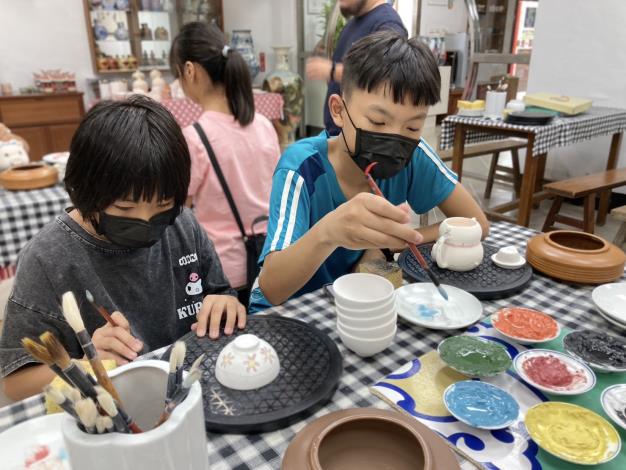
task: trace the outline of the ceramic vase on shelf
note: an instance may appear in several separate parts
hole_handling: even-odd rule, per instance
[[[96,40],[103,40],[107,38],[108,34],[106,27],[102,25],[99,19],[95,18],[94,17],[93,24],[93,30]]]
[[[128,10],[129,6],[129,1],[127,0],[116,0],[116,9],[121,11]]]
[[[252,36],[250,30],[234,30],[232,33],[232,41],[231,46],[239,52],[248,65],[252,80],[258,75],[260,68],[254,49]]]
[[[123,22],[118,22],[118,26],[115,32],[115,36],[117,40],[123,41],[128,39],[129,37],[129,33]]]
[[[290,47],[273,47],[275,52],[276,62],[275,70],[269,72],[265,78],[263,85],[264,90],[280,94],[283,96],[284,104],[283,112],[284,116],[280,123],[287,135],[289,144],[295,140],[295,130],[301,121],[303,109],[303,81],[301,77],[290,69],[288,59]]]

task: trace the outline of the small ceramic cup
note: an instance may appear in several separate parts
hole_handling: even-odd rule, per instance
[[[217,380],[226,387],[237,390],[251,390],[260,388],[272,382],[278,376],[280,369],[278,355],[272,346],[265,341],[252,334],[244,334],[237,337],[223,348],[218,357],[215,367],[215,372]]]
[[[500,249],[497,253],[497,257],[498,261],[505,263],[512,264],[516,263],[520,261],[521,257],[516,247],[512,246],[508,246]]]
[[[383,277],[375,274],[367,273],[352,273],[339,277],[333,284],[333,288],[336,305],[350,309],[373,309],[388,303],[394,296],[394,286],[390,281]]]
[[[111,371],[111,379],[121,397],[125,410],[145,432],[138,434],[109,433],[105,434],[87,434],[79,429],[75,420],[67,415],[62,424],[62,434],[72,467],[77,469],[104,470],[117,469],[152,470],[158,468],[175,468],[179,470],[209,470],[201,386],[197,381],[191,388],[188,396],[173,412],[167,421],[154,429],[154,425],[163,411],[169,365],[166,361],[147,360],[134,362]]]

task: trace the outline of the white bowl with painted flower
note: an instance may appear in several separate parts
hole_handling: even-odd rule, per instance
[[[257,389],[269,384],[278,376],[280,369],[279,359],[276,352],[272,346],[261,338],[251,334],[244,334],[237,337],[223,348],[218,357],[215,367],[216,378],[223,386],[237,390],[250,390]]]

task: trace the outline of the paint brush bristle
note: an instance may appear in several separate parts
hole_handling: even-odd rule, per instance
[[[40,362],[49,365],[53,364],[52,358],[46,347],[31,339],[26,337],[22,338],[21,342],[25,350],[34,358]]]
[[[40,340],[47,350],[50,355],[53,362],[58,365],[61,369],[65,369],[71,364],[71,360],[69,355],[64,347],[56,337],[51,333],[51,332],[47,331],[40,336]]]
[[[102,434],[105,433],[106,429],[105,420],[106,416],[97,416],[96,419],[95,423],[96,429],[98,434]]]
[[[112,396],[107,392],[103,393],[99,393],[97,397],[99,404],[104,411],[108,415],[113,418],[119,413]]]
[[[207,354],[203,353],[193,362],[189,370],[190,373],[196,370],[200,371],[201,364],[202,364],[205,359],[206,355]]]
[[[85,427],[89,431],[93,432],[95,425],[96,419],[98,415],[98,411],[94,401],[89,398],[78,400],[75,406],[75,409],[80,421]]]
[[[88,302],[93,303],[95,299],[89,290],[86,290],[85,293],[86,297],[88,301]]]
[[[70,291],[67,292],[62,295],[62,304],[63,314],[66,320],[73,330],[77,333],[81,331],[85,330],[84,322],[81,316],[80,311],[74,293]]]
[[[59,406],[63,404],[67,399],[65,395],[60,391],[49,385],[46,385],[43,389],[44,393],[49,397],[52,402]]]
[[[186,347],[185,343],[181,341],[177,341],[174,345],[171,352],[170,356],[169,365],[169,372],[172,373],[176,372],[177,368],[181,366],[184,360],[185,355],[186,351]]]
[[[103,419],[104,425],[106,430],[110,432],[111,431],[113,430],[113,423],[112,419],[108,416],[104,416]]]
[[[61,391],[65,397],[71,401],[71,402],[75,403],[80,400],[82,396],[79,390],[73,387],[69,387],[67,388],[63,388]]]

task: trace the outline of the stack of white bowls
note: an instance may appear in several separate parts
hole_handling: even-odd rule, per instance
[[[397,315],[395,307],[395,290],[393,284],[383,277],[374,274],[362,273],[354,273],[340,277],[333,283],[333,287],[337,317],[337,327],[339,336],[346,347],[362,357],[368,357],[384,350],[393,342],[397,327]]]

